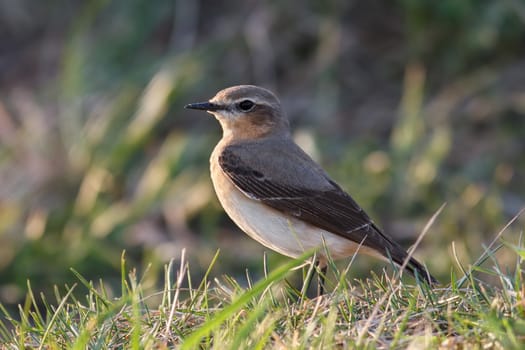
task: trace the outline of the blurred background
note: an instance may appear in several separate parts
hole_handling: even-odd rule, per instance
[[[502,227],[525,206],[525,3],[521,0],[361,1],[232,1],[134,0],[54,1],[0,0],[0,303],[9,307],[24,300],[28,279],[36,292],[52,293],[52,286],[79,282],[69,268],[79,271],[86,278],[120,288],[120,257],[125,248],[129,266],[148,272],[142,283],[153,291],[162,283],[163,265],[185,250],[196,283],[218,248],[222,250],[212,275],[228,274],[243,281],[246,268],[255,279],[262,276],[263,247],[240,232],[224,214],[213,193],[208,171],[208,157],[222,133],[217,122],[207,114],[182,109],[185,104],[209,99],[220,89],[237,84],[258,84],[276,92],[290,118],[296,140],[367,210],[377,223],[408,248],[442,203],[448,203],[415,253],[445,283],[452,269],[459,272],[452,253],[452,241],[461,264],[473,263]],[[358,257],[350,276],[370,276],[370,268],[379,271],[386,264]],[[502,236],[509,242],[517,244],[525,222],[522,216]],[[500,265],[512,269],[516,256],[505,248],[498,255]],[[287,259],[268,251],[270,269]]]

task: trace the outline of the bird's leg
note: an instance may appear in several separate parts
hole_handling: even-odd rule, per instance
[[[318,297],[324,294],[324,290],[325,278],[327,271],[327,265],[325,264],[321,265],[320,261],[318,259],[316,262],[317,277],[318,275],[317,295]]]
[[[317,271],[318,261],[315,256],[312,259],[311,264],[308,270],[304,280],[303,285],[302,293],[307,293],[307,292],[310,288],[312,282],[313,276],[316,272]]]

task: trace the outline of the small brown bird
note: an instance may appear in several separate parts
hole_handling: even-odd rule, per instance
[[[260,87],[248,85],[239,85],[219,91],[212,99],[206,102],[188,104],[184,108],[204,110],[215,116],[222,126],[223,136],[211,155],[210,161],[211,177],[218,199],[229,216],[245,233],[262,244],[284,255],[295,258],[312,249],[318,249],[318,265],[325,271],[327,261],[324,246],[334,260],[353,255],[356,251],[392,261],[401,266],[407,257],[407,252],[389,236],[382,232],[356,202],[316,163],[294,142],[291,136],[288,121],[276,96],[270,91]],[[410,258],[407,265],[408,270],[431,284],[436,281],[416,259]]]

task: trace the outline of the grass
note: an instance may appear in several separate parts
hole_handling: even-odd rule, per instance
[[[430,345],[514,346],[520,342],[522,244],[516,242],[524,220],[505,230],[506,239],[497,238],[477,260],[484,243],[524,205],[525,177],[523,66],[524,12],[518,1],[364,2],[345,4],[279,2],[214,11],[190,2],[157,1],[154,7],[146,0],[124,1],[95,0],[83,2],[56,2],[35,8],[23,2],[2,14],[7,52],[0,54],[5,73],[0,79],[0,298],[3,311],[0,347],[85,348],[147,348],[199,342],[204,348],[325,347],[400,347]],[[292,268],[272,270],[288,261],[274,253],[261,268],[260,246],[233,229],[217,202],[210,183],[207,159],[221,132],[213,120],[185,113],[182,105],[210,97],[216,90],[236,83],[255,83],[277,91],[297,133],[330,174],[391,234],[407,245],[424,224],[430,211],[447,201],[443,215],[417,251],[436,276],[449,283],[434,291],[387,274],[356,281],[344,267],[330,266],[330,293],[317,300],[308,298],[307,285],[297,285],[298,272]],[[371,266],[358,258],[350,264],[352,276],[370,276]],[[498,266],[514,265],[513,254],[518,256],[517,276]],[[457,275],[449,273],[455,259]],[[213,254],[220,247],[220,259]]]
[[[236,83],[253,83],[273,89],[280,96],[297,135],[333,177],[386,230],[405,244],[410,244],[432,210],[447,202],[444,214],[417,254],[434,256],[428,267],[439,277],[447,276],[451,265],[447,248],[454,239],[456,253],[463,261],[473,261],[484,241],[523,206],[525,160],[522,141],[525,130],[523,83],[520,74],[525,30],[510,0],[499,3],[445,0],[438,4],[409,1],[346,5],[276,3],[217,12],[190,2],[157,1],[154,7],[144,0],[128,1],[95,0],[64,5],[60,1],[38,8],[23,6],[1,14],[13,37],[5,43],[11,53],[1,59],[6,74],[0,78],[0,254],[0,301],[11,313],[24,300],[28,278],[35,293],[45,292],[47,298],[54,298],[48,281],[61,286],[78,281],[68,270],[71,266],[89,281],[103,277],[108,293],[120,288],[120,251],[126,250],[126,261],[143,275],[143,269],[150,264],[142,285],[146,292],[160,288],[163,266],[186,246],[194,278],[201,279],[217,246],[223,251],[221,264],[215,267],[214,274],[228,273],[238,279],[246,266],[254,270],[260,263],[258,243],[240,239],[218,203],[209,179],[208,158],[221,133],[215,120],[184,111],[184,104],[211,97],[219,89]],[[368,276],[369,265],[353,264],[354,275]],[[259,39],[258,28],[265,28],[268,40]],[[243,243],[242,256],[232,240]],[[272,265],[281,257],[269,256]],[[272,58],[259,52],[275,52]]]
[[[135,269],[127,268],[124,253],[121,259],[121,295],[110,297],[102,280],[97,284],[86,280],[74,270],[78,283],[63,289],[55,287],[53,300],[34,294],[29,283],[26,302],[19,307],[19,315],[12,315],[2,308],[5,318],[0,325],[0,340],[6,349],[33,348],[44,349],[106,349],[120,348],[141,349],[148,348],[161,349],[175,347],[183,349],[240,349],[367,348],[480,348],[519,349],[525,345],[525,285],[522,278],[525,249],[522,244],[498,243],[502,230],[480,258],[468,268],[464,268],[464,276],[459,277],[452,271],[449,283],[433,288],[417,280],[411,282],[399,277],[399,270],[391,276],[385,272],[364,280],[346,278],[352,262],[344,270],[331,263],[330,293],[312,299],[306,294],[307,286],[294,287],[286,279],[300,267],[305,281],[313,271],[310,264],[303,263],[311,254],[290,261],[270,272],[265,269],[265,277],[255,283],[247,272],[246,281],[240,281],[228,276],[212,280],[208,277],[218,261],[219,253],[214,256],[203,279],[195,286],[184,251],[177,264],[173,261],[165,266],[164,287],[161,291],[145,295],[142,283],[148,272],[139,278]],[[494,255],[499,248],[515,255],[515,272],[510,273],[496,262]],[[72,291],[84,289],[85,299],[78,299]],[[489,275],[495,283],[482,282],[483,275]],[[487,260],[494,265],[489,268],[485,267]]]

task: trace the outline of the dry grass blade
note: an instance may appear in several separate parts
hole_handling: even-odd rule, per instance
[[[400,268],[400,271],[399,276],[401,277],[404,270],[412,257],[413,254],[431,227],[446,205],[446,203],[443,203],[439,209],[435,212],[427,223],[414,244],[408,252],[408,254]]]

